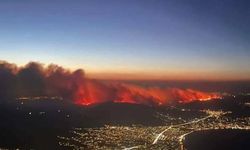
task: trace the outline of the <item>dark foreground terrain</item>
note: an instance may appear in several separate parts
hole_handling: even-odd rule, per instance
[[[184,147],[190,150],[197,150],[201,149],[205,150],[240,149],[250,149],[250,134],[248,129],[250,129],[250,117],[249,96],[240,96],[227,97],[221,100],[217,100],[204,102],[196,102],[189,104],[181,104],[176,106],[152,107],[143,105],[120,103],[107,103],[88,107],[76,105],[61,101],[51,100],[32,100],[2,103],[0,106],[0,116],[1,120],[0,129],[0,148],[11,149],[64,149],[122,149],[126,148],[149,149],[177,149]]]

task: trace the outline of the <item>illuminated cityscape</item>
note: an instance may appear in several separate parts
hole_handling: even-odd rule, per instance
[[[158,149],[185,150],[184,146],[185,136],[194,132],[199,131],[209,130],[230,129],[250,130],[250,117],[245,117],[233,118],[229,115],[233,112],[227,111],[221,111],[203,110],[199,110],[207,115],[203,117],[189,120],[185,120],[181,118],[175,118],[168,116],[170,115],[157,114],[159,118],[167,122],[166,125],[154,127],[133,125],[131,126],[113,126],[107,125],[103,127],[97,128],[75,128],[70,131],[72,136],[68,137],[57,136],[60,140],[59,144],[63,147],[78,149],[122,149],[126,150],[135,149]],[[182,109],[181,111],[190,111],[188,110]]]
[[[250,150],[250,28],[250,0],[0,0],[0,150],[175,150]]]

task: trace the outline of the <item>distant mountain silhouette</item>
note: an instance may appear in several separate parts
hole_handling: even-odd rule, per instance
[[[87,108],[86,115],[91,118],[93,118],[102,124],[107,124],[128,125],[135,124],[150,125],[159,125],[164,123],[156,117],[156,112],[157,112],[156,108],[138,104],[121,103],[117,103],[107,102],[109,103],[104,103],[93,107]]]

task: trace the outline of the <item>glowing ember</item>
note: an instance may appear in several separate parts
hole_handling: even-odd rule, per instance
[[[129,84],[114,83],[110,84],[102,84],[97,82],[93,82],[89,81],[89,82],[85,87],[85,92],[80,92],[84,90],[79,89],[76,98],[77,98],[75,102],[77,104],[88,105],[101,103],[109,101],[119,103],[132,103],[136,104],[157,105],[166,105],[174,103],[188,103],[196,100],[201,101],[205,101],[213,99],[218,99],[222,97],[218,94],[214,93],[203,92],[195,90],[189,89],[167,88],[151,87],[147,88],[135,85]]]

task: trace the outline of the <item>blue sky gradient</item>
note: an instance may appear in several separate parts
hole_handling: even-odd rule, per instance
[[[192,0],[188,1],[182,0],[116,0],[110,1],[92,0],[76,1],[60,0],[49,1],[27,0],[16,0],[8,1],[2,0],[0,3],[0,59],[5,60],[22,65],[30,61],[38,61],[46,64],[53,63],[59,64],[72,69],[79,68],[84,68],[86,72],[94,76],[96,74],[104,74],[111,77],[118,74],[134,75],[143,73],[147,78],[188,79],[250,79],[250,8],[250,3],[246,0],[211,0],[207,1],[199,0]]]

